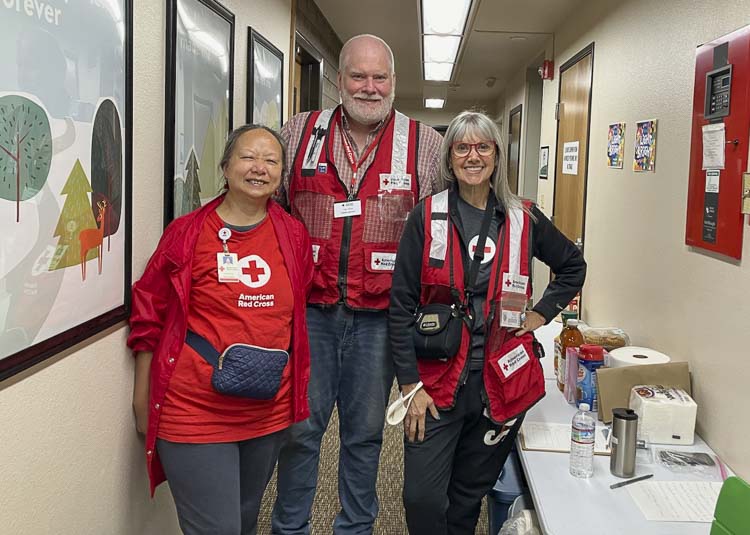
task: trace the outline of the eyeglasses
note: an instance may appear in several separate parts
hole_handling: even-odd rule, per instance
[[[480,141],[475,143],[471,143],[459,141],[452,144],[452,151],[455,156],[460,157],[465,157],[469,155],[472,149],[475,149],[480,156],[491,156],[495,151],[495,146],[494,142],[486,141]]]

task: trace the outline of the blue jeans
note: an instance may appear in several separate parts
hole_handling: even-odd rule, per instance
[[[307,314],[311,354],[311,373],[309,387],[310,418],[291,426],[288,443],[282,447],[278,465],[278,496],[273,510],[272,534],[310,534],[309,522],[317,484],[321,439],[328,425],[334,404],[338,407],[340,444],[338,486],[341,509],[334,522],[333,533],[338,534],[371,534],[378,511],[376,484],[386,406],[394,377],[387,330],[387,314],[383,312],[354,312],[341,305],[326,308],[308,307]]]

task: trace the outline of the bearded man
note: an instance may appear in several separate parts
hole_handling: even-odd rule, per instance
[[[383,40],[371,35],[358,35],[345,43],[340,53],[338,82],[342,105],[333,109],[297,114],[284,125],[282,135],[289,144],[287,173],[280,198],[305,224],[311,236],[315,270],[307,314],[311,351],[311,374],[309,384],[310,418],[292,427],[288,443],[282,448],[278,468],[278,496],[273,511],[272,532],[276,534],[307,534],[317,482],[320,443],[335,404],[338,410],[340,440],[338,486],[341,509],[334,522],[334,534],[371,534],[378,509],[376,483],[386,405],[394,378],[387,329],[387,310],[397,247],[408,214],[418,201],[432,194],[439,167],[440,134],[392,109],[395,79],[393,52]]]

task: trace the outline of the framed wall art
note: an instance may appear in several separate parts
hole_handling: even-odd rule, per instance
[[[0,234],[0,381],[63,350],[128,317],[131,274],[132,53],[132,0],[111,0],[107,2],[58,2],[39,9],[29,9],[29,2],[3,2],[0,6],[0,225],[3,230]]]
[[[223,178],[219,165],[225,142],[232,127],[233,107],[234,15],[215,0],[167,0],[167,48],[165,106],[165,183],[164,222],[165,226],[175,218],[194,210],[217,196],[223,189]]]
[[[548,179],[549,154],[549,146],[540,146],[539,166],[539,170],[538,175],[540,179]]]
[[[248,28],[247,119],[247,123],[261,124],[278,131],[281,127],[283,116],[283,86],[284,54],[260,34],[252,28]]]

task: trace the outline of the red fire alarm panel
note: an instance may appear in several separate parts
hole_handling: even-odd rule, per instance
[[[750,111],[750,26],[745,27],[697,48],[694,89],[689,179],[685,244],[705,249],[737,259],[741,259],[744,216],[742,212],[742,174],[747,171]]]

